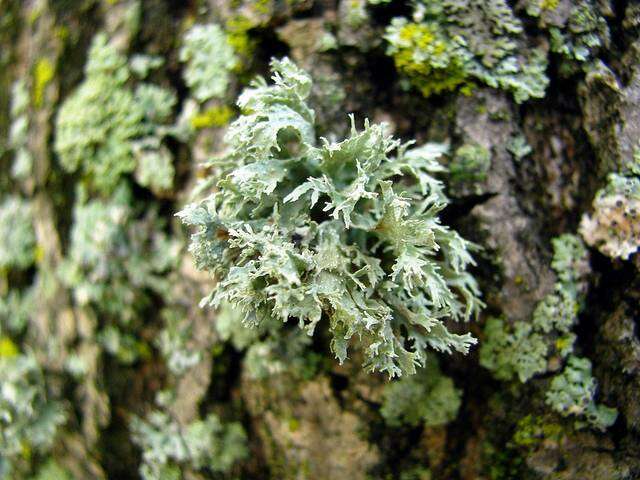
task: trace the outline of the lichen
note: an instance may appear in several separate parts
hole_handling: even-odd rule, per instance
[[[246,436],[241,425],[237,423],[223,424],[215,414],[210,414],[201,420],[196,420],[184,426],[179,424],[164,412],[154,411],[148,415],[146,419],[132,418],[131,425],[134,442],[143,449],[143,462],[140,468],[140,475],[145,480],[162,480],[168,478],[182,478],[182,468],[197,470],[207,469],[213,472],[228,472],[233,464],[247,455]]]
[[[553,441],[557,442],[564,436],[564,430],[562,425],[548,421],[545,417],[529,414],[519,420],[512,438],[514,444],[519,447],[528,448],[533,448],[546,441]]]
[[[404,424],[415,426],[422,424],[428,427],[441,426],[455,419],[461,404],[461,390],[456,388],[452,379],[442,374],[435,360],[428,360],[425,368],[417,375],[402,378],[386,385],[384,389],[384,399],[380,412],[388,425],[397,426]]]
[[[482,84],[512,92],[517,103],[522,103],[530,98],[543,98],[548,82],[545,72],[547,63],[545,54],[537,48],[525,48],[522,24],[504,0],[454,0],[447,2],[437,2],[430,0],[416,2],[412,22],[403,17],[394,18],[388,28],[385,37],[389,44],[387,53],[393,57],[397,67],[426,96],[447,91],[457,90],[469,94],[474,84]]]
[[[227,92],[230,80],[231,73],[238,65],[238,60],[231,42],[229,38],[219,25],[215,24],[197,25],[190,28],[184,37],[184,42],[180,52],[180,61],[185,62],[184,77],[185,81],[190,90],[193,97],[201,103],[213,98],[223,98]]]
[[[212,107],[203,112],[194,115],[191,119],[191,125],[195,130],[213,127],[221,127],[227,125],[233,117],[235,113],[231,107],[224,105],[222,106]]]
[[[580,0],[572,4],[570,13],[566,24],[562,27],[550,27],[551,50],[562,55],[568,59],[580,62],[585,62],[594,58],[601,48],[609,44],[609,29],[606,21],[598,10],[597,3],[591,0]]]
[[[640,211],[640,177],[622,175],[613,173],[608,176],[607,185],[602,189],[598,191],[593,202],[593,213],[583,215],[580,226],[580,232],[586,243],[597,248],[604,254],[610,257],[626,260],[640,248],[640,222],[638,218]]]
[[[131,204],[131,191],[126,185],[120,185],[109,200],[94,199],[88,200],[84,191],[80,188],[73,216],[73,223],[68,254],[60,266],[58,274],[63,284],[71,289],[75,302],[81,306],[91,306],[106,315],[119,319],[120,323],[125,324],[136,317],[136,310],[145,305],[145,299],[150,292],[162,293],[168,291],[163,275],[175,262],[177,252],[175,243],[162,232],[161,223],[151,210],[144,218],[136,219]]]
[[[16,354],[12,351],[10,355],[0,356],[0,426],[2,430],[0,437],[0,476],[11,479],[12,464],[20,460],[26,450],[45,452],[53,445],[58,428],[65,422],[65,414],[61,404],[49,399],[42,369],[32,354]]]
[[[597,384],[591,373],[591,362],[586,358],[570,356],[563,372],[557,375],[552,379],[550,388],[546,394],[546,403],[563,416],[576,416],[580,419],[575,423],[578,428],[585,426],[585,423],[602,431],[614,424],[617,417],[617,410],[603,405],[597,405],[594,399],[596,394]]]
[[[13,85],[11,93],[11,121],[8,144],[14,153],[14,160],[11,173],[13,177],[24,180],[31,174],[33,166],[33,158],[28,146],[28,136],[30,123],[28,110],[29,106],[29,94],[24,80],[17,80]]]
[[[35,233],[32,221],[32,206],[27,200],[15,195],[11,195],[4,198],[0,204],[0,271],[11,269],[26,269],[34,263],[36,242]]]
[[[36,107],[41,107],[44,100],[45,89],[49,83],[53,80],[55,74],[55,70],[54,66],[48,58],[44,57],[37,61],[34,68],[33,79],[33,102]]]
[[[588,253],[579,237],[569,234],[564,234],[552,240],[554,254],[551,264],[558,278],[553,291],[547,295],[536,305],[531,322],[519,321],[512,325],[502,319],[490,318],[485,327],[485,339],[480,348],[480,364],[492,371],[498,379],[509,380],[516,376],[524,383],[536,375],[544,373],[548,370],[548,360],[553,354],[565,359],[572,351],[576,335],[571,331],[583,306],[586,284],[586,276],[589,272]]]
[[[152,159],[164,162],[163,179],[159,183],[168,184],[166,163],[167,151],[160,148],[160,139],[165,133],[162,127],[170,115],[176,100],[173,93],[156,86],[144,84],[138,86],[134,92],[129,86],[130,72],[126,59],[108,39],[104,33],[94,36],[85,70],[85,80],[61,106],[56,123],[56,136],[54,148],[64,169],[71,172],[80,170],[89,184],[98,191],[105,194],[113,192],[123,175],[132,172],[136,169],[138,159],[149,150],[138,148],[141,141],[147,148],[151,143],[158,146]]]
[[[519,162],[533,151],[531,146],[527,142],[526,138],[522,135],[517,135],[512,137],[511,137],[509,141],[506,146],[507,150],[511,153],[515,160]]]
[[[452,184],[457,185],[464,184],[471,185],[485,180],[491,165],[491,154],[489,150],[482,146],[475,144],[465,144],[456,149],[452,161],[448,164],[449,172],[449,177]]]
[[[207,198],[189,205],[179,214],[185,223],[196,228],[189,246],[199,267],[217,275],[218,285],[201,304],[216,306],[230,302],[242,315],[243,324],[256,327],[272,321],[284,325],[292,319],[311,336],[324,315],[332,337],[331,348],[340,362],[346,360],[350,340],[358,338],[368,370],[385,372],[391,376],[415,373],[415,367],[424,363],[428,347],[448,353],[455,351],[466,353],[475,340],[470,334],[460,335],[448,331],[441,319],[468,320],[481,308],[476,283],[466,269],[473,261],[468,251],[473,247],[454,231],[439,223],[437,214],[446,203],[441,184],[430,174],[443,169],[436,160],[444,151],[444,146],[429,144],[413,149],[388,135],[385,126],[365,124],[363,130],[357,131],[353,117],[350,137],[339,143],[324,140],[318,145],[314,129],[314,112],[305,104],[311,88],[311,78],[287,59],[272,62],[274,86],[258,79],[239,97],[238,106],[245,113],[229,126],[226,137],[228,152],[210,165],[214,174],[199,190],[218,185]],[[392,181],[402,175],[404,182]],[[325,206],[316,206],[321,198]]]

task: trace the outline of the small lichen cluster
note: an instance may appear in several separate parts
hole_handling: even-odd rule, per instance
[[[466,353],[475,340],[470,334],[458,335],[447,330],[444,319],[467,320],[478,312],[481,305],[475,280],[465,269],[474,262],[469,253],[471,245],[439,221],[437,214],[446,204],[441,185],[431,174],[442,169],[436,160],[444,151],[444,146],[429,144],[413,149],[388,135],[385,126],[365,124],[359,132],[352,117],[351,136],[340,142],[318,141],[315,134],[314,113],[306,103],[311,87],[311,78],[287,59],[272,62],[274,85],[269,85],[260,78],[239,97],[238,105],[245,114],[231,124],[226,136],[228,152],[210,163],[213,174],[199,190],[211,195],[186,207],[179,215],[185,223],[195,228],[190,247],[199,268],[212,272],[219,283],[202,305],[233,305],[245,326],[258,327],[275,321],[283,331],[292,320],[311,336],[319,323],[326,324],[332,338],[330,347],[341,363],[347,358],[349,344],[357,338],[367,370],[385,372],[391,376],[414,373],[416,366],[424,364],[427,348],[449,353],[455,351]]]
[[[26,451],[46,452],[54,442],[57,430],[65,422],[65,413],[60,403],[49,400],[44,376],[33,354],[19,354],[16,347],[10,349],[5,346],[0,357],[0,431],[0,478],[12,478],[13,464],[23,459]]]
[[[156,342],[160,350],[166,361],[167,366],[174,375],[180,375],[186,372],[200,362],[202,357],[202,352],[189,347],[188,343],[193,333],[190,325],[184,323],[180,311],[176,309],[167,308],[163,310],[162,315],[165,321],[165,326],[159,335]]]
[[[478,189],[478,183],[484,181],[491,166],[491,152],[483,146],[471,143],[467,143],[457,148],[451,160],[448,165],[450,188],[454,191],[463,187],[474,189]]]
[[[19,274],[18,278],[26,277],[25,272],[32,267],[37,260],[37,253],[36,238],[33,223],[33,212],[31,203],[18,195],[10,194],[4,198],[0,204],[0,337],[11,343],[10,338],[2,335],[10,334],[15,336],[22,333],[34,309],[35,289],[28,281],[11,282],[11,275]]]
[[[124,325],[136,316],[137,310],[144,307],[150,293],[155,292],[161,294],[168,290],[163,274],[175,263],[178,251],[175,243],[162,232],[162,224],[151,211],[141,219],[135,219],[130,189],[122,183],[108,200],[88,199],[81,188],[74,211],[69,251],[59,270],[59,275],[64,285],[70,288],[77,306],[90,306],[105,315],[118,319]]]
[[[608,25],[601,11],[603,7],[593,0],[580,0],[576,1],[558,0],[551,2],[540,2],[540,0],[530,0],[526,3],[528,15],[539,18],[541,26],[546,27],[549,32],[551,51],[561,55],[564,62],[561,66],[561,73],[572,73],[577,67],[595,59],[602,48],[607,47],[610,40],[610,34]]]
[[[456,90],[469,94],[475,84],[483,84],[512,92],[516,101],[520,103],[531,98],[540,98],[544,96],[548,81],[545,72],[547,64],[545,52],[536,48],[527,48],[524,41],[522,24],[504,0],[449,0],[444,2],[428,0],[416,1],[412,22],[404,17],[394,18],[388,28],[385,37],[389,44],[387,53],[393,57],[397,68],[426,96],[443,92]]]
[[[184,37],[184,42],[180,52],[180,60],[186,64],[183,73],[185,81],[190,90],[192,96],[197,100],[202,103],[213,98],[222,98],[226,95],[231,77],[231,72],[239,66],[239,60],[234,51],[231,40],[218,24],[209,24],[205,25],[196,25],[190,28]]]
[[[587,250],[580,238],[569,233],[553,239],[554,256],[551,265],[557,276],[555,291],[544,298],[536,307],[531,323],[521,321],[512,326],[499,319],[489,319],[485,328],[485,338],[480,351],[480,363],[492,371],[495,377],[502,380],[511,380],[516,374],[522,383],[526,382],[535,376],[550,371],[550,359],[554,356],[567,360],[563,371],[553,377],[550,388],[546,393],[546,402],[556,411],[564,416],[575,415],[586,419],[587,424],[602,431],[614,423],[617,413],[614,409],[595,405],[594,398],[597,384],[591,373],[591,364],[589,360],[573,355],[576,335],[571,331],[583,306],[587,283],[585,278],[589,271]],[[580,420],[576,425],[580,427],[586,424]]]
[[[563,416],[578,416],[576,426],[579,428],[587,424],[602,431],[614,424],[617,417],[617,410],[603,405],[597,405],[594,399],[597,388],[597,383],[591,372],[591,362],[586,358],[570,356],[563,372],[552,379],[550,388],[546,393],[546,403]]]
[[[312,338],[297,328],[282,329],[281,321],[277,319],[267,319],[255,328],[248,328],[242,324],[242,317],[232,305],[225,303],[220,308],[216,317],[216,328],[221,340],[230,342],[236,350],[245,351],[243,364],[247,377],[254,380],[263,380],[275,375],[286,373],[294,377],[305,378],[312,376],[317,366],[317,355],[308,349],[312,342]]]
[[[457,416],[461,403],[461,391],[455,387],[452,379],[441,373],[436,361],[433,359],[428,361],[424,369],[416,375],[402,378],[386,385],[384,389],[384,399],[380,412],[388,425],[397,426],[404,424],[415,426],[421,424],[427,427],[440,426],[452,421]]]
[[[11,99],[11,124],[9,134],[8,144],[14,153],[14,160],[11,173],[13,177],[20,179],[25,179],[31,174],[33,166],[33,157],[28,148],[28,132],[30,123],[28,111],[29,105],[29,94],[24,80],[17,80],[13,85]]]
[[[32,286],[25,289],[20,289],[14,287],[0,293],[0,332],[6,331],[12,334],[18,334],[23,332],[32,313],[35,307],[35,290]]]
[[[176,99],[173,93],[156,85],[141,83],[134,90],[130,85],[131,72],[126,59],[108,39],[106,35],[101,33],[95,36],[90,48],[83,82],[62,105],[58,114],[56,128],[55,150],[64,169],[70,172],[81,171],[87,183],[100,192],[108,194],[115,189],[123,175],[139,169],[137,177],[142,185],[160,189],[169,187],[173,180],[173,168],[171,155],[161,142],[162,137],[170,132],[167,122],[170,118]]]
[[[593,212],[583,216],[580,226],[580,232],[586,243],[597,248],[604,254],[610,257],[626,260],[640,248],[640,176],[634,175],[631,170],[627,175],[613,173],[609,175],[606,186],[598,191],[593,201]]]
[[[557,276],[554,292],[547,295],[535,308],[531,322],[520,321],[511,326],[504,319],[490,318],[485,327],[485,339],[480,348],[480,364],[493,372],[495,377],[502,380],[509,380],[516,376],[524,383],[533,377],[548,370],[548,360],[553,354],[565,359],[572,351],[576,335],[571,331],[576,321],[584,299],[586,281],[585,276],[589,271],[587,251],[580,238],[574,235],[566,234],[553,239],[554,256],[551,264]]]
[[[140,468],[140,475],[145,480],[182,479],[182,469],[201,470],[217,473],[229,471],[235,462],[247,456],[246,437],[241,425],[236,423],[223,424],[215,414],[210,414],[202,420],[197,420],[183,427],[165,413],[158,411],[151,413],[145,421],[135,417],[131,422],[134,442],[142,449],[143,464]]]
[[[36,240],[32,220],[32,207],[28,201],[16,195],[11,195],[4,198],[0,204],[0,271],[5,271],[11,269],[26,269],[34,263],[36,251]]]

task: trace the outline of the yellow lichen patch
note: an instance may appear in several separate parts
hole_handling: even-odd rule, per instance
[[[238,73],[245,69],[253,55],[255,48],[255,42],[249,36],[247,31],[256,26],[251,20],[246,17],[238,15],[231,18],[225,23],[225,29],[227,33],[227,43],[232,47],[234,52],[242,60],[236,64],[234,71]]]
[[[398,34],[401,45],[393,55],[394,61],[398,70],[406,75],[425,97],[445,91],[452,91],[458,89],[465,94],[470,95],[473,85],[467,81],[467,77],[462,60],[456,56],[451,45],[447,44],[445,40],[439,36],[435,28],[428,24],[408,23],[400,29]]]
[[[19,349],[11,339],[3,336],[4,337],[0,337],[0,358],[8,358],[17,356],[19,353]]]
[[[555,345],[557,350],[559,351],[563,351],[573,345],[573,338],[569,336],[564,336],[566,337],[561,337],[556,340]]]
[[[220,127],[225,125],[230,121],[234,114],[233,109],[225,105],[210,108],[210,109],[195,115],[191,119],[191,124],[194,129],[201,129],[213,127]]]
[[[33,98],[34,103],[36,107],[40,107],[43,103],[45,90],[50,81],[54,78],[55,70],[54,66],[48,58],[41,58],[36,64],[34,69]]]
[[[44,254],[45,254],[43,247],[41,245],[37,245],[34,250],[34,259],[36,263],[41,263],[44,258]]]
[[[540,8],[543,10],[554,10],[558,7],[559,3],[559,0],[541,0],[540,3]]]
[[[253,7],[255,11],[259,14],[264,15],[268,15],[272,13],[273,7],[272,0],[258,0],[254,3]]]

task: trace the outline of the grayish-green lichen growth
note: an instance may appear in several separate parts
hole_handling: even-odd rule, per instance
[[[168,132],[168,128],[163,125],[169,118],[176,100],[173,93],[154,85],[142,84],[133,91],[129,84],[131,74],[126,59],[108,40],[107,36],[102,33],[95,36],[90,49],[83,82],[62,105],[57,116],[55,150],[64,169],[68,171],[81,171],[91,186],[102,193],[112,193],[123,174],[133,172],[140,160],[144,171],[150,172],[150,164],[157,163],[162,177],[157,183],[164,188],[172,182],[173,168],[167,160],[168,153],[160,144],[159,138]],[[145,186],[158,186],[142,173],[139,177]]]
[[[87,200],[85,193],[80,188],[73,217],[74,221],[71,233],[71,242],[68,254],[60,268],[59,275],[63,283],[71,289],[76,303],[81,306],[92,306],[102,313],[120,319],[120,323],[126,323],[136,316],[136,310],[145,304],[145,300],[150,292],[162,293],[169,291],[163,275],[175,262],[178,251],[175,242],[162,233],[162,224],[152,211],[140,219],[136,219],[132,206],[130,189],[122,183],[108,200]]]
[[[23,291],[13,288],[0,294],[0,332],[6,330],[12,333],[21,333],[27,325],[27,323],[35,307],[35,289],[32,287]]]
[[[604,430],[614,424],[617,417],[617,410],[603,405],[597,405],[594,400],[597,388],[597,383],[591,372],[591,362],[586,358],[570,356],[563,372],[553,378],[550,388],[546,394],[546,403],[563,416],[576,416],[580,418],[576,423],[577,428],[583,426],[585,422],[596,429]]]
[[[535,375],[546,371],[548,346],[544,336],[534,330],[531,324],[524,322],[518,322],[512,327],[502,319],[492,317],[488,319],[484,329],[485,339],[480,348],[480,364],[491,371],[496,378],[502,380],[510,380],[517,375],[521,382],[525,382]]]
[[[180,60],[186,63],[184,74],[185,82],[191,91],[191,95],[201,103],[213,98],[221,98],[225,96],[229,85],[232,70],[238,66],[239,61],[226,33],[216,24],[194,25],[184,36],[184,43],[180,51]]]
[[[526,138],[522,134],[511,137],[506,146],[507,149],[512,155],[516,161],[520,161],[532,152],[532,148],[527,142]]]
[[[525,42],[522,23],[513,13],[505,0],[448,0],[443,2],[432,0],[420,0],[415,3],[414,15],[411,21],[403,17],[394,18],[386,33],[385,37],[389,43],[388,52],[394,59],[397,68],[426,96],[444,91],[459,90],[468,95],[476,82],[512,92],[515,100],[520,103],[531,98],[542,98],[549,82],[545,73],[547,64],[546,53],[538,48],[528,47]]]
[[[191,368],[198,364],[202,358],[202,352],[189,348],[188,342],[192,335],[191,325],[183,320],[184,313],[176,310],[167,308],[163,310],[162,315],[165,321],[165,327],[160,333],[157,339],[157,345],[165,358],[168,367],[171,372],[177,375],[183,374]]]
[[[207,469],[213,472],[228,472],[234,463],[247,456],[246,436],[241,425],[237,423],[223,424],[216,415],[210,414],[202,420],[197,420],[185,426],[181,426],[167,414],[159,411],[154,411],[144,420],[135,417],[131,423],[134,442],[143,449],[143,463],[140,469],[140,474],[144,480],[182,479],[182,468],[197,470]]]
[[[486,148],[480,145],[474,144],[465,144],[456,149],[452,160],[449,164],[449,177],[452,184],[468,184],[472,185],[477,182],[481,182],[485,180],[491,165],[491,152]]]
[[[584,300],[586,281],[585,277],[589,270],[588,254],[582,241],[576,235],[564,234],[552,240],[554,255],[551,265],[557,276],[554,292],[547,295],[535,308],[531,322],[517,322],[512,326],[502,319],[490,318],[485,327],[485,339],[480,350],[480,364],[493,372],[495,377],[502,380],[509,380],[516,376],[524,383],[534,376],[548,371],[548,357],[554,352],[563,359],[572,352],[576,335],[571,331],[577,320],[577,316]]]
[[[590,0],[579,0],[572,5],[570,13],[565,25],[561,28],[555,26],[550,28],[551,46],[552,51],[559,53],[569,58],[582,62],[593,59],[598,50],[609,44],[609,29],[606,21],[598,10],[597,2]]]
[[[11,478],[12,463],[19,460],[27,449],[44,452],[53,445],[58,427],[66,420],[61,404],[49,399],[42,370],[32,354],[21,354],[3,351],[0,357],[0,431],[0,478]]]
[[[211,191],[207,198],[187,206],[179,215],[185,223],[195,228],[190,247],[198,266],[214,274],[219,284],[201,304],[219,306],[227,301],[243,314],[242,323],[256,327],[275,320],[297,322],[310,336],[323,319],[332,335],[331,348],[341,363],[346,359],[349,343],[357,339],[367,370],[385,372],[392,377],[415,372],[415,367],[424,364],[427,350],[467,352],[475,340],[469,333],[462,335],[450,332],[442,321],[447,318],[464,322],[476,314],[481,307],[476,282],[466,269],[473,261],[469,253],[471,245],[439,221],[438,213],[448,203],[432,173],[443,169],[436,160],[445,150],[442,145],[429,144],[413,149],[388,135],[385,126],[365,124],[363,130],[357,131],[353,117],[351,135],[341,142],[317,141],[313,111],[305,104],[311,88],[311,78],[287,59],[272,62],[274,85],[259,79],[239,97],[238,105],[245,113],[231,125],[226,135],[227,153],[210,164],[214,174],[199,191]]]
[[[244,325],[242,321],[243,314],[227,302],[220,306],[216,318],[216,328],[221,340],[230,342],[236,350],[247,350],[242,363],[248,378],[256,380],[262,380],[274,375],[285,373],[299,377],[306,377],[315,370],[316,364],[313,352],[308,351],[312,338],[300,329],[282,329],[282,322],[278,319],[266,319],[259,325],[253,328]]]
[[[456,389],[452,379],[442,374],[435,359],[430,359],[423,370],[416,375],[402,378],[386,385],[384,391],[384,398],[381,413],[388,425],[397,426],[404,424],[415,426],[422,424],[428,427],[443,425],[455,419],[461,404],[461,390]]]
[[[12,167],[12,175],[16,178],[21,179],[25,179],[31,174],[33,166],[33,157],[28,148],[28,141],[29,119],[28,113],[29,103],[29,93],[24,81],[20,79],[13,83],[11,95],[11,122],[9,134],[9,147],[14,151],[14,161]]]
[[[32,222],[32,207],[28,201],[18,196],[13,195],[5,197],[0,205],[0,270],[17,269],[26,269],[34,263],[36,242],[35,234]]]

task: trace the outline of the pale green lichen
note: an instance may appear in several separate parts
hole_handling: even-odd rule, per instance
[[[35,289],[32,287],[22,291],[14,288],[0,294],[0,331],[8,331],[12,333],[21,333],[27,325],[29,319],[34,311],[35,305]]]
[[[55,460],[51,459],[40,468],[35,476],[29,480],[75,480],[71,474],[65,469],[60,466]]]
[[[416,375],[399,379],[386,385],[384,389],[384,399],[380,412],[388,425],[397,426],[404,424],[415,426],[421,424],[428,427],[444,425],[456,418],[461,404],[461,390],[456,389],[452,379],[442,374],[435,360],[429,360],[424,370]]]
[[[97,343],[108,353],[114,356],[122,365],[131,365],[140,358],[147,359],[151,356],[149,347],[137,338],[135,334],[129,333],[114,325],[107,325],[98,332],[96,336]],[[69,365],[73,368],[81,365]]]
[[[12,474],[12,464],[21,458],[26,449],[45,453],[55,441],[57,429],[65,422],[65,414],[60,403],[50,400],[48,394],[43,373],[34,356],[29,354],[0,355],[0,428],[2,432],[0,436],[0,478],[14,478]]]
[[[617,410],[603,405],[597,405],[594,400],[597,388],[597,383],[591,372],[591,362],[586,358],[571,356],[563,372],[553,378],[550,388],[546,394],[546,403],[563,416],[576,416],[580,419],[575,423],[578,428],[587,424],[602,431],[614,424],[617,417]]]
[[[162,316],[165,322],[165,326],[157,338],[156,343],[164,357],[169,370],[176,375],[181,375],[199,363],[202,358],[202,352],[190,347],[189,342],[193,335],[191,323],[184,321],[184,312],[175,309],[167,308],[162,311]]]
[[[130,190],[124,185],[120,185],[109,200],[88,200],[81,189],[78,193],[78,198],[73,217],[74,221],[71,233],[71,241],[68,254],[60,268],[59,275],[62,283],[72,289],[74,301],[80,306],[92,306],[104,314],[112,316],[125,323],[136,317],[135,311],[145,305],[145,300],[150,292],[164,293],[168,290],[163,274],[175,263],[177,252],[175,243],[162,232],[162,224],[151,211],[143,219],[135,219]]]
[[[272,62],[274,86],[258,79],[239,98],[238,105],[245,114],[230,125],[226,138],[228,153],[210,164],[214,174],[199,190],[205,191],[215,184],[218,188],[202,201],[189,205],[178,215],[196,229],[190,247],[198,266],[217,276],[219,284],[201,304],[217,306],[230,302],[242,315],[243,324],[256,327],[266,323],[294,321],[311,336],[323,316],[332,335],[331,348],[341,363],[346,359],[350,341],[357,339],[368,370],[385,372],[392,377],[415,372],[415,367],[425,362],[427,348],[449,353],[456,351],[466,353],[475,340],[470,334],[458,335],[447,330],[442,319],[467,320],[480,310],[477,285],[466,269],[473,261],[469,253],[471,246],[454,231],[439,223],[437,214],[446,204],[441,185],[431,174],[443,169],[436,160],[445,150],[444,146],[428,144],[415,150],[388,135],[384,126],[365,123],[363,131],[356,130],[353,118],[351,135],[340,143],[318,142],[315,134],[314,113],[305,103],[311,88],[311,78],[287,59]]]
[[[480,364],[491,371],[496,378],[502,380],[510,380],[516,376],[524,383],[535,375],[546,371],[547,365],[548,343],[542,334],[536,332],[531,324],[524,322],[517,322],[512,328],[504,320],[497,318],[489,318],[484,329],[485,341],[481,344],[480,355]]]
[[[68,171],[81,171],[91,186],[102,193],[111,193],[123,175],[134,171],[140,156],[146,154],[147,150],[137,147],[138,142],[160,144],[160,136],[171,132],[163,124],[169,117],[176,101],[174,93],[153,85],[142,84],[134,91],[129,87],[130,71],[126,59],[108,40],[106,34],[97,34],[93,40],[85,70],[85,80],[62,105],[57,118],[55,148],[62,166]],[[166,152],[158,148],[155,156],[146,159],[146,163],[157,161],[162,164],[165,177],[167,169]],[[164,177],[159,183],[164,186],[170,182]],[[154,184],[147,180],[148,185]]]
[[[548,368],[548,358],[554,353],[564,358],[572,352],[576,334],[571,331],[576,322],[584,300],[586,276],[589,270],[588,254],[582,241],[576,235],[564,234],[552,240],[554,255],[551,265],[557,276],[557,282],[553,292],[547,295],[535,308],[531,322],[520,321],[511,326],[502,319],[490,318],[485,327],[485,339],[480,350],[480,364],[492,371],[498,379],[509,380],[516,376],[524,383],[534,376],[546,372]]]
[[[32,206],[27,200],[15,195],[11,195],[4,198],[0,204],[0,270],[17,269],[25,269],[31,266],[35,260],[36,237],[32,221]]]
[[[175,174],[172,154],[162,143],[159,137],[151,136],[133,143],[133,152],[137,161],[137,165],[134,174],[135,179],[140,185],[145,186],[152,190],[156,194],[160,195],[164,192],[168,191],[172,188]]]
[[[140,79],[144,79],[148,76],[150,72],[159,68],[164,64],[164,60],[161,56],[151,55],[137,54],[132,56],[129,62],[129,67],[132,73]]]
[[[198,470],[207,469],[213,472],[228,472],[236,462],[247,456],[246,436],[241,425],[237,423],[223,424],[216,415],[210,414],[202,420],[198,420],[183,426],[171,418],[168,414],[155,410],[144,420],[133,417],[131,424],[133,440],[143,451],[143,463],[140,469],[140,475],[145,480],[164,480],[168,478],[182,478],[182,469]]]
[[[215,24],[195,25],[185,34],[183,46],[180,51],[180,60],[185,63],[184,78],[187,85],[190,89],[192,96],[201,103],[213,98],[223,98],[227,92],[232,72],[238,65],[239,61],[232,46],[229,38],[219,25]]]
[[[454,184],[465,184],[472,185],[475,183],[484,181],[491,166],[491,152],[486,148],[476,144],[464,144],[457,149],[451,161],[448,166],[450,182]]]
[[[350,28],[357,28],[365,24],[369,19],[368,13],[366,9],[367,4],[367,0],[343,0],[341,3],[341,14],[343,15],[343,19]]]
[[[526,138],[522,135],[516,135],[510,138],[506,146],[507,150],[511,153],[513,157],[516,161],[520,161],[527,156],[533,151],[532,147],[528,144]]]
[[[599,11],[597,2],[590,0],[581,0],[573,2],[566,25],[559,27],[550,27],[551,51],[562,54],[566,58],[580,62],[585,62],[594,58],[600,48],[607,46],[609,42],[609,29],[606,21]]]
[[[247,350],[242,364],[247,373],[248,378],[255,380],[263,380],[275,375],[286,373],[299,377],[306,378],[312,375],[317,366],[315,355],[308,350],[312,339],[302,331],[298,329],[283,329],[280,320],[265,321],[255,328],[251,328],[243,324],[242,319],[243,315],[226,302],[220,308],[216,317],[216,329],[222,340],[230,342],[236,350]]]
[[[474,84],[478,83],[512,92],[516,101],[520,103],[531,98],[540,98],[544,96],[548,81],[545,72],[547,64],[545,53],[535,48],[526,48],[522,24],[504,0],[451,0],[444,2],[429,0],[416,1],[412,22],[402,17],[394,18],[385,35],[389,45],[387,53],[393,57],[397,66],[425,96],[451,90],[459,90],[463,93],[469,93]]]
[[[11,173],[13,177],[23,180],[29,177],[33,168],[33,157],[29,150],[28,143],[28,135],[30,122],[28,113],[29,105],[29,94],[24,80],[20,79],[13,83],[11,94],[11,110],[10,108],[11,121],[8,145],[14,152],[14,160]]]

